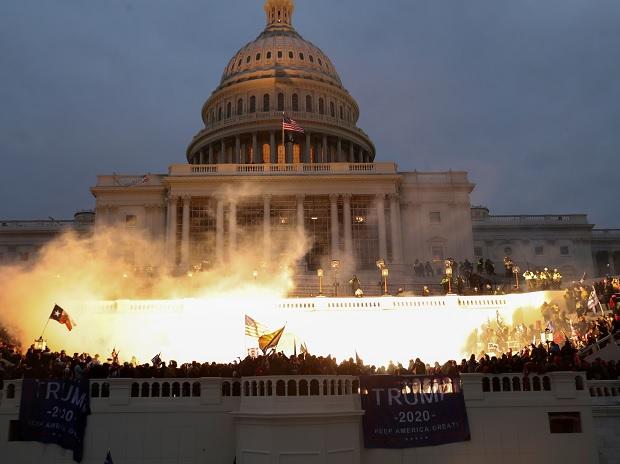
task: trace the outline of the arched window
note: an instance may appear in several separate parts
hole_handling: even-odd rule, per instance
[[[270,98],[269,94],[265,94],[263,98],[263,111],[266,112],[270,111]]]
[[[258,53],[256,55],[256,61],[260,61],[261,59],[261,55],[262,54]]]
[[[309,55],[309,59],[311,63],[314,63],[314,59],[312,55]]]
[[[313,111],[312,106],[312,97],[311,95],[307,95],[306,98],[306,112],[311,112]]]
[[[228,102],[227,104],[226,113],[226,117],[229,118],[231,117],[232,113],[232,106],[231,102]]]
[[[325,111],[324,110],[324,102],[323,98],[319,98],[319,114],[323,115]]]
[[[270,51],[268,51],[266,55],[267,60],[268,59],[271,59],[272,57],[272,52]]]
[[[222,109],[221,105],[218,109],[218,121],[221,121],[222,119]]]
[[[256,98],[255,96],[251,96],[250,99],[250,103],[249,112],[251,113],[255,113],[256,111]]]
[[[243,113],[243,100],[240,98],[237,103],[237,115],[242,115]]]
[[[246,59],[246,63],[250,63],[251,57],[248,55]]]
[[[277,98],[277,111],[284,111],[284,94],[282,93],[278,93]]]
[[[303,61],[304,59],[304,54],[300,52],[299,55],[299,59]]]
[[[282,51],[278,51],[277,54],[278,59],[281,59],[283,57],[283,53]]]
[[[292,51],[289,51],[289,55],[288,53],[289,59],[293,59],[294,57],[294,55]]]
[[[296,93],[292,95],[292,111],[299,111],[299,102],[298,93],[297,95]]]
[[[330,113],[331,117],[335,117],[335,107],[334,102],[330,102]]]

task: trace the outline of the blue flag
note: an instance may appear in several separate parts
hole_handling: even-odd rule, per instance
[[[54,443],[73,451],[73,458],[77,463],[82,461],[84,437],[87,419],[90,412],[89,381],[49,380],[23,379],[19,421],[23,441],[36,441],[44,443]]]
[[[113,462],[110,451],[107,452],[106,461],[105,459],[104,464],[113,464]]]

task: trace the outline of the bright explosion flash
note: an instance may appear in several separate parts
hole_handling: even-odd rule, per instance
[[[428,362],[466,357],[472,348],[471,337],[486,323],[500,317],[508,323],[532,323],[540,318],[539,308],[543,301],[550,301],[559,296],[545,293],[484,297],[437,297],[321,298],[285,299],[293,275],[290,270],[306,251],[307,243],[303,237],[291,236],[289,250],[278,250],[280,268],[267,270],[254,249],[240,250],[227,265],[188,275],[176,276],[156,271],[165,267],[161,262],[151,262],[153,271],[137,274],[126,263],[126,250],[130,248],[136,262],[145,262],[153,256],[162,256],[162,251],[147,241],[118,230],[98,231],[95,242],[66,235],[46,246],[34,266],[29,268],[9,267],[1,268],[4,284],[0,294],[1,324],[17,337],[25,349],[39,335],[55,303],[61,305],[78,324],[70,333],[61,324],[50,323],[44,335],[51,349],[100,354],[104,359],[115,347],[123,361],[129,361],[134,355],[142,364],[161,351],[162,358],[179,362],[200,361],[230,362],[248,354],[248,349],[257,347],[257,340],[244,334],[244,315],[249,316],[272,331],[287,326],[277,350],[290,354],[304,343],[311,354],[335,357],[340,360],[358,355],[367,363],[383,365],[390,361],[406,363],[417,356]]]

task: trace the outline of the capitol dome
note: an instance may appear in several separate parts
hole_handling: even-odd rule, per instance
[[[359,115],[358,105],[345,88],[331,60],[316,46],[302,37],[293,27],[292,19],[295,6],[293,0],[266,0],[264,7],[267,18],[266,28],[257,38],[240,49],[229,61],[223,72],[220,83],[202,108],[204,127],[193,139],[187,150],[187,161],[192,164],[280,164],[303,163],[313,164],[338,162],[363,163],[373,162],[375,155],[374,146],[368,136],[356,126]],[[303,127],[304,133],[288,133],[284,135],[285,146],[281,131],[283,114],[293,119]]]

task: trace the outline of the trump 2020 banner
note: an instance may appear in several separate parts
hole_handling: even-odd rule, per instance
[[[364,443],[366,448],[403,448],[438,445],[471,440],[465,404],[458,377],[432,376],[390,376],[376,375],[360,377],[361,404],[365,412],[363,420]]]
[[[90,412],[89,381],[47,380],[23,379],[19,420],[20,421],[21,439],[25,441],[37,441],[45,443],[54,443],[73,451],[73,459],[78,462],[82,460],[84,436],[87,419]]]

